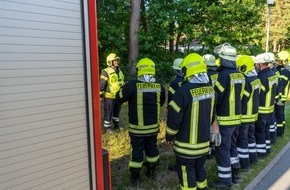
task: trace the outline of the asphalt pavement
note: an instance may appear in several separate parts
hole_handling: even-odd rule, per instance
[[[278,154],[259,174],[245,189],[246,190],[290,190],[290,141]]]

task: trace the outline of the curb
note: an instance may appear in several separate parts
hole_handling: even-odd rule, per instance
[[[266,176],[275,165],[285,153],[289,148],[290,150],[290,142],[288,142],[288,143],[277,155],[265,168],[261,171],[245,189],[246,190],[253,190],[258,183]]]

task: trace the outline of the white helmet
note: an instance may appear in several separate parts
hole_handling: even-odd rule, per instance
[[[274,53],[270,52],[266,52],[266,55],[267,53],[269,57],[271,61],[271,62],[275,62],[275,57]]]
[[[205,54],[203,57],[204,60],[207,66],[214,67],[214,66],[217,67],[216,60],[216,59],[213,55],[209,54]]]
[[[181,70],[180,66],[182,61],[184,60],[181,58],[176,58],[173,63],[172,69],[173,68],[175,70]]]
[[[235,48],[233,47],[228,43],[225,43],[215,47],[214,49],[214,53],[219,55],[219,57],[220,57],[227,60],[232,61],[236,61],[237,57],[237,52]]]
[[[271,63],[272,61],[268,53],[261,53],[263,54],[258,54],[255,58],[254,64],[255,63],[260,64],[267,63]]]

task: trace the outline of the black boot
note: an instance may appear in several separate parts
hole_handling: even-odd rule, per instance
[[[140,177],[140,171],[130,171],[130,173],[131,179],[133,183],[137,183],[139,181]]]
[[[231,184],[227,184],[218,182],[212,182],[214,183],[210,183],[209,186],[217,189],[228,190],[232,189],[231,188]]]
[[[236,183],[240,183],[242,181],[238,173],[239,171],[239,169],[236,169],[232,168],[232,182],[236,184]]]
[[[159,165],[159,158],[158,161],[150,163],[151,162],[147,162],[146,167],[147,165],[147,176],[150,177],[154,177],[155,171],[156,166]]]

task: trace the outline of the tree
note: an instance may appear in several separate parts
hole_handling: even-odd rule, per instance
[[[288,32],[288,28],[290,25],[290,2],[287,0],[276,0],[275,2],[275,6],[271,8],[270,29],[270,39],[269,41],[272,46],[273,53],[274,52],[276,52],[286,48],[288,44],[287,45]],[[265,8],[265,16],[267,12],[267,8]],[[264,17],[264,20],[266,20],[266,17]]]
[[[135,70],[137,59],[139,52],[138,34],[140,29],[140,0],[131,0],[131,10],[130,25],[130,29],[129,48],[129,55],[128,57],[129,67],[131,74],[134,74],[136,70]]]

